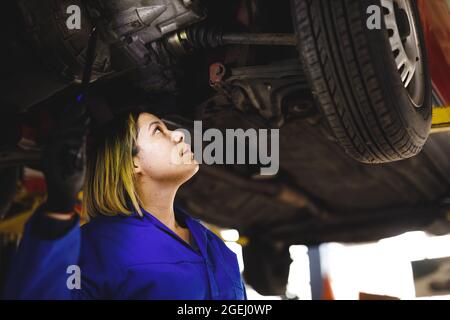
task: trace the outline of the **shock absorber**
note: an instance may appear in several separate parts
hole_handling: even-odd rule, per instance
[[[164,43],[165,46],[169,52],[176,56],[181,56],[190,53],[196,49],[209,48],[213,48],[219,46],[234,44],[241,45],[274,45],[295,46],[297,42],[295,34],[275,33],[225,33],[221,28],[215,27],[210,27],[203,25],[196,25],[185,29],[176,31],[165,38]]]
[[[208,27],[204,25],[196,25],[188,28],[176,31],[165,38],[164,44],[168,51],[175,56],[181,56],[192,53],[196,49],[214,48],[223,45],[222,41],[223,33],[221,29],[216,27]]]

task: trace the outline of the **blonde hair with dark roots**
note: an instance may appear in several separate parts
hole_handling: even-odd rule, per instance
[[[103,133],[102,136],[95,145],[88,153],[85,180],[83,190],[83,196],[82,215],[88,220],[99,215],[113,216],[118,214],[131,215],[134,209],[142,217],[141,202],[137,193],[133,162],[133,158],[138,152],[136,145],[138,130],[137,119],[144,110],[136,110],[127,113],[114,120]]]

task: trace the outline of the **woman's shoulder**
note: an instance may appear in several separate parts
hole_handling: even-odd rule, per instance
[[[108,247],[109,251],[110,251],[114,248],[125,246],[135,241],[134,239],[143,233],[136,229],[142,227],[142,224],[137,223],[133,217],[116,215],[118,216],[99,216],[92,219],[81,227],[82,249],[89,248]]]
[[[111,228],[130,228],[130,227],[142,225],[142,223],[138,217],[131,215],[118,214],[112,216],[102,215],[101,214],[91,219],[81,227],[83,233],[88,233],[102,231],[111,230]]]
[[[121,268],[133,262],[136,257],[141,255],[138,251],[142,249],[141,239],[143,235],[149,232],[141,232],[139,226],[130,222],[130,217],[106,216],[101,217],[96,217],[81,227],[81,244],[80,257],[86,264],[101,265],[108,265],[113,264]]]

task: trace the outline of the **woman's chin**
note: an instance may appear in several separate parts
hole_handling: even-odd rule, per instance
[[[195,170],[194,174],[198,172],[200,167],[198,162],[195,160],[194,159],[195,163],[193,164],[194,166],[194,170]]]
[[[192,173],[192,175],[193,175],[198,172],[199,168],[199,164],[195,159],[189,164],[187,164],[187,165]]]
[[[199,164],[196,162],[192,162],[191,164],[187,164],[183,165],[183,171],[181,174],[182,178],[181,176],[182,183],[184,183],[191,179],[198,171],[199,169]]]
[[[188,171],[193,173],[191,174],[195,174],[199,169],[199,164],[195,158],[195,157],[188,155],[186,155],[186,156],[182,158],[182,166]]]

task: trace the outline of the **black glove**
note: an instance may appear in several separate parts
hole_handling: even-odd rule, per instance
[[[86,141],[88,124],[90,120],[85,106],[80,104],[71,104],[61,110],[61,119],[53,135],[49,136],[49,140],[44,150],[42,160],[43,169],[46,180],[48,197],[45,207],[46,212],[57,212],[59,213],[72,212],[76,201],[78,192],[81,190],[84,180],[86,161]]]

